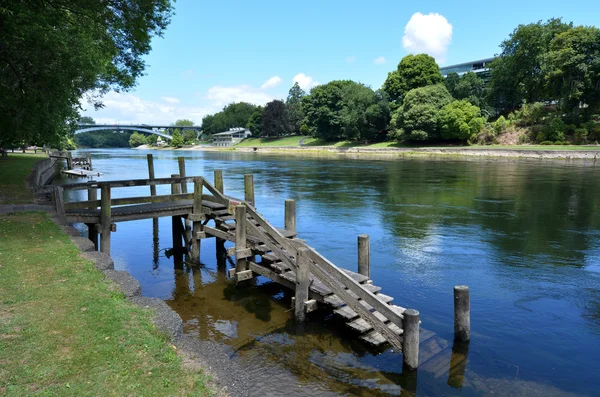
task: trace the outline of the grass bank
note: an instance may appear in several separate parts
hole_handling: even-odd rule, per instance
[[[166,338],[158,333],[151,321],[151,313],[128,302],[89,261],[82,259],[77,248],[60,228],[44,213],[20,213],[0,216],[0,319],[0,364],[0,395],[22,396],[35,394],[68,396],[127,395],[161,396],[182,395],[208,395],[204,374],[183,369],[174,347],[169,344]]]
[[[287,136],[289,137],[277,138],[248,138],[239,143],[234,147],[262,147],[285,146],[299,146],[299,142],[303,139],[309,138],[305,136]]]
[[[0,157],[0,204],[14,204],[31,203],[33,200],[33,192],[26,186],[26,179],[29,174],[36,163],[42,159],[47,157],[46,153],[32,154],[11,153],[6,157]]]

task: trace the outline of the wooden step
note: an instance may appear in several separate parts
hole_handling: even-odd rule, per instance
[[[215,221],[225,222],[226,221],[235,220],[235,216],[233,215],[222,215],[224,216],[220,216],[216,218],[215,217]]]
[[[379,346],[387,342],[383,336],[378,332],[373,330],[369,332],[360,336],[358,338],[374,346]],[[386,324],[391,330],[399,335],[402,335],[403,331],[392,323]]]
[[[263,262],[264,261],[273,263],[279,261],[279,258],[275,255],[272,253],[266,253],[262,255]]]
[[[210,215],[212,215],[217,217],[231,215],[228,209],[224,209],[220,210],[217,210],[211,211]]]

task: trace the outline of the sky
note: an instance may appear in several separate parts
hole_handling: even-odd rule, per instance
[[[163,36],[152,39],[152,51],[144,58],[147,64],[146,71],[134,89],[125,93],[108,93],[103,100],[105,107],[97,112],[84,101],[83,115],[90,116],[98,123],[121,123],[170,124],[179,119],[189,119],[200,125],[203,116],[216,113],[229,103],[243,101],[262,105],[274,99],[285,99],[295,80],[305,90],[332,80],[351,79],[378,89],[403,57],[411,53],[426,53],[434,57],[440,66],[450,65],[490,57],[500,52],[499,45],[519,25],[559,16],[578,25],[600,25],[600,2],[593,0],[558,1],[554,0],[450,1],[327,0],[294,2],[286,1],[223,1],[177,0],[173,17]]]

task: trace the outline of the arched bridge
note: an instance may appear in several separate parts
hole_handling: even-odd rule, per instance
[[[174,129],[185,130],[193,130],[200,131],[202,127],[196,126],[178,126],[148,125],[144,124],[136,125],[103,124],[78,124],[78,128],[75,132],[75,134],[85,132],[113,130],[126,130],[157,135],[168,140],[172,140],[172,132]]]

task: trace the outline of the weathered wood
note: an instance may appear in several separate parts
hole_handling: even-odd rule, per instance
[[[285,211],[284,224],[284,228],[289,231],[296,232],[296,204],[295,200],[287,199],[289,200],[285,200]]]
[[[178,157],[178,161],[179,175],[180,177],[185,178],[186,176],[185,162],[185,158],[183,157]],[[181,192],[185,194],[186,193],[188,192],[187,183],[182,181],[181,186]]]
[[[88,223],[88,237],[94,244],[96,251],[99,247],[98,236],[99,231],[97,223]],[[97,188],[91,187],[87,190],[88,201],[97,202]],[[95,181],[89,181],[90,184],[95,183]],[[96,209],[97,205],[92,208]]]
[[[149,180],[154,180],[155,178],[154,164],[153,159],[153,155],[151,154],[147,154]],[[156,196],[156,186],[151,184],[150,189],[151,196]]]
[[[454,287],[454,325],[455,339],[464,342],[470,342],[470,294],[469,287],[465,285],[458,285]]]
[[[257,212],[253,206],[247,204],[247,211],[250,216],[259,224],[263,227],[267,234],[276,242],[292,255],[295,256],[297,251],[296,247],[292,244],[290,240],[283,235],[278,229],[273,227],[264,217]]]
[[[112,199],[112,206],[129,205],[149,203],[155,203],[172,202],[182,200],[190,200],[195,197],[192,193],[185,194],[177,194],[154,196],[130,197]],[[98,207],[101,203],[97,201],[82,201],[65,203],[65,209],[68,211],[79,209]]]
[[[172,238],[173,248],[177,254],[179,253],[183,247],[182,239],[184,235],[182,234],[185,229],[182,224],[182,220],[180,216],[172,216]],[[181,193],[181,184],[175,182],[171,184],[171,192],[173,195],[177,195]],[[173,180],[179,178],[179,174],[172,174],[171,177]]]
[[[270,233],[267,237],[267,235],[257,228],[258,227],[250,222],[246,222],[246,227],[249,229],[250,233],[257,237],[261,241],[272,251],[276,254],[279,259],[283,261],[293,269],[295,270],[296,268],[295,260],[279,246],[275,241],[275,243],[268,237],[273,237]],[[294,250],[294,256],[297,254]]]
[[[365,234],[358,235],[358,273],[367,277],[368,279],[370,276],[370,245],[369,236]]]
[[[59,217],[65,217],[65,205],[63,195],[64,197],[64,191],[62,187],[58,186],[54,188],[53,195],[53,199],[56,211]]]
[[[403,337],[402,349],[403,353],[403,364],[410,370],[414,370],[418,367],[419,359],[419,312],[412,309],[406,309],[403,314],[403,321],[402,328],[404,332]]]
[[[215,237],[234,242],[235,244],[236,240],[235,235],[232,233],[228,233],[213,227],[208,226],[204,226],[204,232]]]
[[[254,207],[255,205],[254,184],[254,179],[252,174],[247,174],[245,175],[244,176],[244,185],[245,197],[245,201],[249,203]]]
[[[229,204],[229,199],[221,192],[209,183],[203,178],[203,183],[204,185],[207,189],[214,197],[216,202],[223,205],[227,207]]]
[[[236,223],[237,225],[235,233],[236,247],[236,272],[246,271],[248,266],[246,257],[242,255],[244,251],[247,247],[246,242],[246,208],[244,205],[240,205],[235,208]]]
[[[173,178],[142,179],[107,181],[97,182],[98,186],[105,184],[109,184],[113,188],[145,186],[152,186],[169,184],[187,182],[192,182],[197,177],[189,176],[191,177],[179,178],[181,177]],[[67,184],[59,185],[66,190],[86,190],[89,186],[86,181],[85,183]]]
[[[221,170],[214,170],[214,186],[219,192],[224,193],[223,175],[223,171]]]
[[[295,318],[297,322],[301,323],[305,321],[306,317],[306,313],[304,307],[305,303],[308,299],[308,293],[310,280],[309,261],[308,251],[305,247],[298,250],[298,254],[296,258],[296,268],[295,309]]]
[[[236,269],[235,277],[237,282],[240,282],[248,280],[253,278],[253,273],[251,270],[239,271],[239,273]]]
[[[102,252],[110,256],[111,227],[111,189],[110,185],[101,185],[101,211],[100,216],[101,238],[100,247]]]

